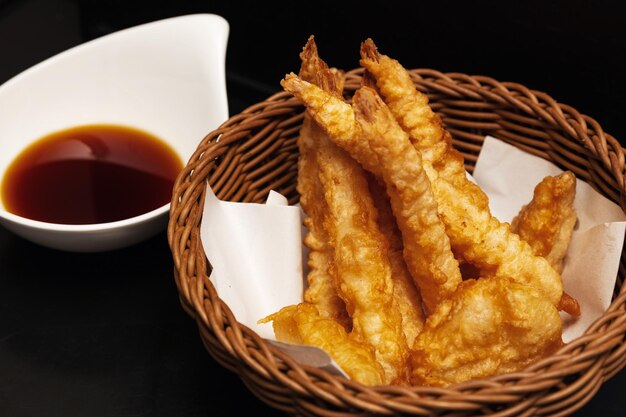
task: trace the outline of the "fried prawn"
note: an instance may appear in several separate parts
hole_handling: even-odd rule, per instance
[[[544,257],[557,272],[562,273],[563,265],[577,218],[573,205],[576,187],[575,175],[569,170],[557,176],[544,178],[535,188],[532,201],[521,209],[519,214],[513,220],[511,224],[512,231],[516,233],[525,241],[529,243],[536,255]],[[558,307],[574,316],[580,316],[580,306],[577,301],[564,291]]]
[[[462,283],[453,297],[442,302],[427,320],[422,331],[416,340],[411,356],[412,372],[412,383],[418,385],[443,386],[497,374],[519,371],[539,359],[553,353],[562,346],[562,323],[556,307],[536,288],[520,284],[511,278],[498,276],[487,279],[467,280]]]
[[[378,213],[378,226],[388,242],[388,256],[392,272],[394,302],[402,318],[402,327],[408,344],[410,347],[422,328],[425,319],[422,309],[422,301],[420,293],[411,276],[403,256],[403,248],[402,237],[396,223],[384,185],[380,183],[376,177],[368,175],[369,190]]]
[[[329,213],[326,224],[334,249],[335,287],[345,303],[353,324],[352,332],[358,335],[373,346],[377,360],[385,370],[385,383],[406,383],[408,377],[406,364],[408,357],[408,347],[402,328],[402,317],[394,305],[392,271],[387,253],[388,243],[378,228],[377,221],[377,213],[368,190],[368,186],[363,169],[344,151],[329,141],[319,144],[320,160],[320,178],[324,187]]]
[[[309,269],[307,280],[308,286],[304,293],[304,300],[316,306],[321,317],[335,319],[348,331],[351,327],[351,320],[346,311],[345,304],[335,290],[331,267],[334,257],[334,249],[330,246],[329,237],[324,227],[324,221],[328,208],[324,200],[324,192],[319,179],[319,172],[317,142],[326,135],[323,131],[305,112],[303,123],[297,140],[299,151],[297,189],[300,195],[300,205],[307,216],[304,221],[307,231],[303,242],[309,250],[307,262]],[[300,76],[312,82],[322,82],[326,89],[340,96],[343,88],[343,77],[336,72],[320,80],[317,75],[320,70],[328,70],[326,64],[318,58],[315,42],[310,38],[300,56],[302,61]]]
[[[383,369],[383,383],[403,384],[409,382],[407,365],[409,350],[402,328],[402,318],[396,304],[390,261],[387,255],[388,241],[378,228],[376,209],[370,196],[364,170],[348,155],[331,142],[310,118],[305,137],[301,133],[300,142],[314,158],[314,169],[305,172],[317,175],[315,179],[302,179],[303,184],[316,184],[318,193],[314,195],[317,201],[305,201],[305,206],[312,208],[311,213],[319,212],[323,221],[320,228],[332,251],[332,267],[328,269],[332,279],[332,285],[328,284],[326,275],[322,289],[330,293],[332,288],[344,303],[352,322],[350,341],[372,349],[375,360]],[[317,336],[319,331],[315,326],[304,327],[304,322],[294,325],[303,314],[299,310],[309,311],[311,303],[304,303],[291,309],[283,310],[273,316],[275,333],[279,339],[298,333],[303,341],[321,346]],[[314,41],[310,39],[302,54],[304,74],[331,96],[339,97],[336,76],[317,55]],[[312,295],[322,295],[319,290]],[[345,372],[355,372],[347,368]]]
[[[546,258],[555,270],[562,273],[563,263],[576,222],[577,217],[573,206],[576,182],[574,174],[569,170],[557,176],[547,176],[535,187],[533,198],[530,203],[524,206],[513,220],[511,224],[512,231],[516,233],[524,240],[530,244],[535,254]]]
[[[467,179],[461,154],[452,147],[450,134],[443,127],[439,118],[428,105],[428,98],[416,89],[409,74],[397,61],[379,53],[371,39],[363,43],[361,50],[361,64],[376,78],[376,85],[390,110],[404,130],[408,133],[415,148],[421,154],[425,171],[430,179],[438,205],[439,213],[444,223],[454,251],[479,269],[481,276],[509,276],[521,283],[531,285],[543,291],[555,306],[559,304],[563,291],[561,277],[544,258],[535,255],[530,246],[511,231],[507,223],[502,223],[490,214],[487,197],[480,188]]]
[[[420,155],[411,145],[407,135],[398,125],[382,101],[371,88],[363,87],[356,92],[353,98],[352,106],[291,74],[282,81],[283,87],[303,101],[312,116],[334,142],[347,151],[368,170],[384,180],[404,243],[404,257],[410,272],[419,289],[427,311],[432,311],[439,302],[452,294],[461,280],[458,264],[452,253],[449,240],[437,211],[437,203],[434,198],[429,181],[422,167]]]
[[[352,380],[368,385],[381,385],[384,381],[384,371],[376,360],[375,354],[371,345],[364,343],[346,332],[345,328],[335,320],[322,317],[317,309],[312,303],[304,303],[286,307],[266,318],[262,322],[272,321],[277,339],[288,343],[305,344],[319,347],[327,352]]]

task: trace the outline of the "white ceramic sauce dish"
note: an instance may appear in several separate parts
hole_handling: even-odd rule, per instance
[[[99,38],[63,52],[26,70],[0,86],[0,179],[17,155],[34,141],[50,133],[79,125],[106,124],[129,126],[152,133],[164,141],[186,162],[195,150],[199,141],[228,118],[228,111],[225,79],[225,57],[229,26],[219,15],[199,14],[172,18],[127,29]],[[0,224],[26,239],[44,246],[67,251],[94,252],[122,248],[142,241],[165,229],[170,204],[138,216],[114,222],[82,225],[68,225],[35,221],[8,212],[0,200]]]

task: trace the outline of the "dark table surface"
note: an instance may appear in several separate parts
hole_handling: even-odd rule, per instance
[[[137,416],[282,415],[257,400],[235,375],[221,368],[203,348],[194,322],[181,310],[172,275],[173,265],[164,232],[147,241],[127,249],[99,254],[71,254],[43,248],[28,242],[0,227],[0,416],[14,417],[67,416]],[[400,59],[409,55],[406,45],[428,52],[425,65],[412,65],[475,73],[486,73],[500,79],[512,79],[549,92],[600,120],[609,132],[623,139],[624,91],[624,19],[608,8],[590,15],[579,2],[533,2],[510,11],[508,20],[495,19],[499,11],[486,2],[478,2],[479,10],[465,6],[455,14],[445,10],[446,19],[434,22],[433,14],[453,5],[431,6],[413,11],[423,17],[411,20],[429,25],[426,30],[437,42],[404,38],[414,27],[398,28],[392,19],[401,19],[397,13],[386,12],[376,18],[387,22],[384,26],[374,24],[371,13],[358,14],[352,33],[329,29],[328,25],[346,22],[350,1],[331,12],[313,12],[309,20],[278,7],[271,13],[255,4],[226,6],[223,2],[161,2],[0,0],[0,83],[41,60],[74,45],[121,28],[169,16],[198,12],[213,12],[223,15],[232,23],[227,70],[230,112],[234,114],[278,89],[276,81],[286,72],[297,69],[297,53],[309,33],[316,33],[329,50],[333,36],[339,36],[338,49],[348,40],[351,52],[365,35],[381,38]],[[626,371],[621,372],[603,385],[598,393],[576,416],[622,416],[626,407]],[[517,49],[515,56],[528,54],[525,45],[538,55],[535,63],[502,59],[507,52],[493,48],[491,54],[498,54],[500,64],[488,66],[484,49],[501,47],[500,43],[484,43],[488,36],[509,39]],[[476,47],[466,39],[452,46],[449,55],[441,53],[442,44],[469,20],[471,24],[470,38],[483,43]],[[338,66],[356,66],[356,51],[349,61],[337,56]],[[580,51],[564,41],[586,42]],[[563,20],[548,20],[560,10],[565,10]],[[576,26],[597,25],[578,31]],[[553,47],[560,42],[561,56]],[[571,59],[563,65],[563,55]]]

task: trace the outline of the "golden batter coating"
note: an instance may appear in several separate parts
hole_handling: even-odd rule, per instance
[[[308,286],[304,293],[304,300],[315,305],[323,318],[332,318],[336,320],[348,331],[351,327],[351,321],[343,301],[338,295],[334,285],[331,267],[334,257],[334,250],[329,242],[329,237],[324,227],[324,220],[325,214],[328,210],[324,199],[324,193],[319,178],[319,169],[317,159],[317,150],[313,146],[319,136],[325,134],[310,118],[305,116],[298,141],[300,152],[298,167],[297,189],[300,194],[300,202],[304,211],[308,216],[304,221],[307,231],[304,241],[309,250],[307,260],[309,271],[307,278]]]
[[[379,53],[371,39],[363,43],[361,51],[361,64],[375,77],[377,87],[396,120],[409,135],[414,146],[421,154],[425,171],[430,179],[438,205],[439,213],[445,225],[454,252],[478,268],[483,277],[498,275],[512,277],[521,283],[530,284],[545,292],[554,305],[559,305],[563,291],[561,277],[544,258],[535,255],[530,246],[511,231],[508,224],[499,222],[490,212],[486,195],[480,188],[467,179],[461,154],[451,146],[451,138],[438,117],[429,106],[427,97],[416,89],[409,74],[397,61]]]
[[[561,332],[562,324],[557,309],[541,292],[532,287],[520,284],[511,278],[497,276],[488,279],[468,280],[462,283],[453,297],[442,302],[427,320],[423,330],[417,338],[411,355],[412,373],[411,382],[416,385],[443,386],[498,374],[519,371],[534,362],[553,353],[562,346]]]
[[[382,369],[382,383],[406,384],[408,380],[408,347],[402,328],[402,319],[394,296],[394,287],[391,276],[392,270],[387,253],[388,242],[376,224],[377,212],[370,196],[364,170],[348,155],[331,142],[324,132],[306,115],[299,140],[302,156],[300,162],[299,190],[307,193],[302,207],[310,213],[307,223],[310,229],[306,239],[310,247],[318,250],[308,261],[315,266],[317,261],[323,268],[314,269],[309,276],[310,286],[305,293],[306,303],[284,309],[269,318],[273,323],[277,339],[285,341],[299,341],[322,347],[322,343],[332,343],[322,331],[337,331],[336,326],[343,321],[337,317],[338,297],[342,299],[351,319],[350,348],[327,350],[348,374],[358,372],[354,367],[360,362],[349,362],[347,358],[334,357],[357,349],[373,352],[372,361]],[[317,55],[314,41],[310,39],[302,54],[303,66],[302,73],[327,90],[327,94],[339,97],[339,91],[331,91],[342,83],[335,80],[340,73],[331,71]],[[313,308],[320,317],[329,319],[312,325],[306,324],[305,318],[314,317]],[[320,330],[314,325],[325,325]],[[330,296],[333,302],[323,299]],[[371,378],[371,369],[366,376]],[[361,352],[360,358],[367,357]]]
[[[572,209],[574,176],[570,173],[544,181],[535,189],[535,198],[521,211],[513,226],[532,246],[490,214],[486,195],[466,177],[462,155],[452,148],[451,136],[428,105],[428,98],[416,90],[408,72],[394,60],[378,53],[371,39],[362,44],[361,53],[366,72],[363,84],[348,105],[342,96],[343,79],[339,71],[330,69],[318,56],[312,37],[300,56],[303,62],[299,77],[289,74],[280,84],[305,103],[307,110],[298,143],[300,150],[298,189],[303,207],[308,214],[306,244],[311,250],[309,284],[303,303],[285,308],[270,316],[278,340],[314,345],[326,350],[353,380],[369,385],[410,383],[415,385],[443,386],[503,373],[520,371],[540,358],[548,356],[562,346],[562,324],[558,308],[576,315],[577,302],[563,292],[560,276],[550,265],[560,266],[576,218]],[[465,263],[471,279],[463,281],[455,255]],[[428,317],[424,323],[420,292]]]
[[[307,277],[308,286],[304,293],[304,300],[316,306],[321,317],[335,319],[347,330],[351,330],[351,320],[347,313],[343,300],[339,297],[335,288],[331,268],[334,257],[334,249],[330,246],[328,234],[324,228],[324,218],[328,210],[324,198],[324,193],[319,178],[317,142],[326,135],[320,127],[305,113],[298,140],[299,153],[297,187],[300,197],[300,204],[307,217],[304,221],[307,231],[304,242],[309,250],[307,262],[309,269]],[[310,38],[301,54],[302,64],[300,75],[312,82],[317,82],[319,71],[328,70],[326,64],[318,58],[315,42]],[[340,95],[343,87],[343,77],[339,75],[335,77],[325,77],[323,85]]]
[[[576,180],[573,172],[567,171],[559,175],[546,177],[535,187],[534,196],[531,202],[523,207],[518,215],[513,220],[511,224],[512,231],[516,233],[524,240],[530,244],[535,254],[546,258],[555,270],[562,272],[564,260],[577,218],[573,205],[576,188]]]
[[[528,244],[520,239],[518,235],[510,231],[509,223],[502,223],[490,214],[489,210],[482,209],[473,204],[472,194],[460,192],[459,188],[444,180],[438,180],[437,192],[441,219],[447,227],[447,232],[454,247],[464,258],[479,268],[481,277],[500,276],[508,276],[523,284],[530,285],[544,292],[548,298],[555,306],[559,305],[563,291],[561,277],[544,258],[536,256]]]
[[[370,193],[378,213],[378,224],[379,228],[389,243],[388,256],[392,271],[392,278],[394,286],[394,298],[395,304],[402,317],[402,326],[408,344],[410,347],[423,327],[425,318],[423,311],[421,295],[410,274],[403,256],[403,248],[402,237],[397,225],[384,184],[372,175],[368,175],[368,180]]]
[[[563,265],[577,218],[573,205],[575,194],[576,179],[572,172],[566,171],[558,176],[545,178],[535,187],[533,200],[521,209],[520,213],[513,220],[511,226],[512,231],[516,233],[525,241],[529,243],[536,255],[544,257],[557,272],[562,273]],[[580,316],[580,306],[576,300],[564,291],[558,307],[574,316]]]
[[[307,303],[302,303],[297,305],[285,307],[278,312],[268,317],[263,321],[273,321],[274,331],[278,340],[290,343],[312,345],[320,348],[327,352],[352,380],[368,385],[380,385],[384,383],[384,372],[381,366],[376,361],[374,350],[369,344],[363,343],[349,333],[335,320],[322,317],[314,305]]]
[[[354,94],[352,106],[291,74],[282,81],[282,86],[302,100],[317,123],[325,129],[328,135],[336,144],[345,149],[369,171],[384,179],[398,225],[402,233],[404,245],[404,258],[419,289],[427,311],[432,311],[439,302],[452,294],[461,280],[459,268],[450,248],[450,242],[437,212],[437,204],[433,196],[429,181],[422,168],[420,155],[411,145],[407,135],[398,125],[378,95],[371,88],[363,87]]]
[[[402,328],[402,318],[394,303],[394,286],[391,275],[392,271],[387,253],[388,242],[378,228],[377,221],[377,213],[370,196],[364,170],[346,153],[328,140],[319,143],[319,153],[320,179],[324,189],[325,197],[329,212],[325,225],[330,237],[331,244],[335,250],[334,266],[335,270],[335,287],[345,303],[353,324],[352,333],[373,346],[377,360],[385,370],[385,382],[399,384],[408,383],[407,363],[409,350]]]
[[[457,185],[464,185],[460,178],[465,178],[465,171],[462,155],[452,145],[452,139],[449,133],[444,129],[440,119],[429,106],[427,96],[416,90],[409,74],[399,62],[379,53],[372,39],[368,39],[361,44],[361,63],[366,69],[369,77],[374,79],[378,91],[400,125],[408,134],[413,145],[419,150],[424,162],[424,168],[429,178],[433,182],[441,176],[449,181],[453,181]],[[479,198],[482,205],[488,206],[487,197],[481,192],[476,192],[475,198]],[[479,187],[472,183],[473,187],[480,191]]]

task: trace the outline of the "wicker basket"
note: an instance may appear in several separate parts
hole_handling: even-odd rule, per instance
[[[288,94],[281,92],[231,118],[219,128],[205,137],[176,182],[172,201],[168,237],[175,264],[175,278],[183,308],[197,321],[202,340],[210,354],[222,365],[238,374],[256,395],[271,406],[292,414],[330,416],[382,414],[524,416],[567,415],[581,407],[593,396],[603,382],[619,371],[626,363],[626,293],[622,286],[626,271],[626,255],[622,253],[614,298],[609,310],[581,337],[565,346],[558,353],[535,364],[523,372],[474,381],[446,388],[408,387],[367,387],[317,369],[299,365],[236,321],[231,311],[218,296],[208,277],[210,269],[200,242],[199,230],[207,178],[219,198],[232,201],[263,202],[271,188],[280,191],[293,203],[298,200],[295,184],[298,158],[296,140],[302,120],[303,106]],[[626,210],[626,183],[625,150],[592,119],[540,92],[530,90],[519,84],[498,82],[487,77],[418,69],[410,71],[417,88],[428,94],[432,106],[453,136],[456,148],[464,154],[467,170],[472,171],[484,137],[489,134],[568,169]],[[359,86],[362,68],[347,73],[346,91],[349,95]]]

